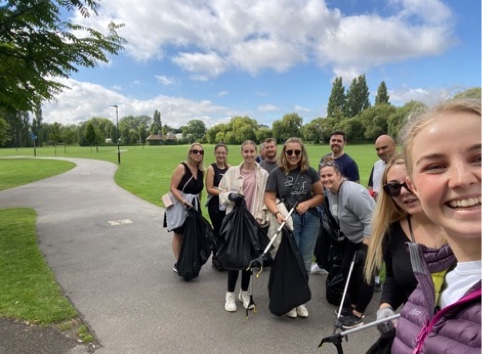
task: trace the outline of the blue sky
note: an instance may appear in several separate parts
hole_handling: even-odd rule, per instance
[[[59,80],[72,88],[57,95],[57,101],[45,103],[43,107],[44,121],[75,124],[95,116],[115,119],[115,110],[108,105],[119,105],[119,117],[130,115],[153,115],[155,108],[161,112],[163,122],[178,128],[193,119],[202,119],[208,127],[227,122],[234,116],[248,116],[268,126],[288,113],[298,113],[306,124],[314,118],[324,117],[334,77],[342,76],[346,90],[354,77],[365,73],[373,104],[379,83],[385,80],[392,104],[400,106],[413,99],[431,103],[465,89],[481,85],[481,4],[479,0],[324,0],[211,0],[136,0],[135,4],[128,0],[103,0],[98,16],[85,19],[72,12],[73,21],[106,32],[110,21],[126,24],[118,33],[129,41],[121,55],[110,57],[110,62],[91,69],[82,68],[68,79]]]

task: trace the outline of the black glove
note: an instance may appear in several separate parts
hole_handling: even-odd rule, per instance
[[[234,202],[235,202],[236,205],[239,205],[244,199],[244,195],[236,193],[231,193],[228,195],[228,199]]]

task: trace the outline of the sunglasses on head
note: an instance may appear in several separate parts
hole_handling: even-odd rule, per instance
[[[401,183],[397,182],[389,182],[391,183],[384,184],[383,187],[384,191],[392,197],[397,197],[399,196],[401,192],[401,188],[404,187],[408,192],[412,193],[412,192],[406,183],[406,182]]]
[[[300,155],[302,151],[300,150],[286,150],[285,152],[288,156],[292,156],[294,152],[295,156],[300,156]]]
[[[193,149],[192,148],[191,153],[196,154],[204,155],[202,154],[204,154],[204,150]]]

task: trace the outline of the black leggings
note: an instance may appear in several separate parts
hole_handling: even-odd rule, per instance
[[[239,273],[239,271],[237,270],[229,270],[228,273],[228,292],[234,292]],[[242,270],[241,273],[242,273],[241,280],[241,290],[246,291],[248,291],[250,279],[252,272],[253,271]]]
[[[351,305],[355,305],[355,310],[361,313],[364,313],[370,302],[373,296],[374,290],[374,283],[367,284],[363,274],[364,267],[366,256],[367,246],[361,243],[355,244],[345,239],[344,252],[341,267],[341,271],[345,279],[348,279],[349,270],[352,262],[354,254],[358,251],[355,262],[344,303],[344,307],[348,307]]]

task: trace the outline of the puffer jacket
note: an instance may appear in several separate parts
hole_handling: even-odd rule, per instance
[[[435,292],[431,274],[449,269],[457,262],[448,244],[437,250],[429,249],[422,245],[410,243],[408,244],[413,270],[418,282],[417,288],[411,295],[402,310],[391,352],[396,354],[413,353],[433,354],[450,353],[458,354],[465,353],[481,354],[481,282],[477,282],[460,300],[442,309],[438,310],[435,303]]]

